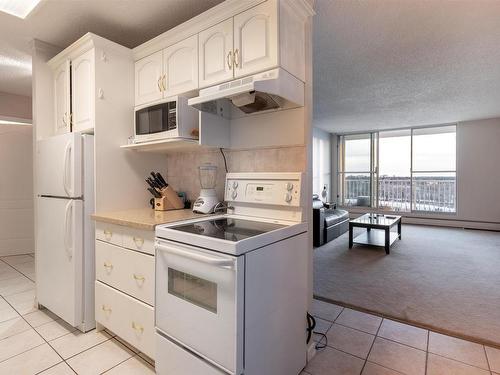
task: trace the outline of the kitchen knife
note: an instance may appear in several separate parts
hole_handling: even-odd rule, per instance
[[[160,189],[160,191],[162,187],[161,186],[158,182],[150,177],[149,176],[146,180],[151,187],[155,189]]]
[[[169,186],[168,185],[168,184],[161,174],[158,172],[157,171],[156,176],[164,186],[165,187]]]
[[[150,177],[146,178],[145,180],[150,187],[154,189],[156,187],[154,183]]]
[[[150,174],[151,174],[152,178],[153,181],[158,185],[160,189],[164,187],[163,186],[161,182],[157,179],[155,172],[152,171]]]
[[[147,190],[156,198],[161,198],[161,194],[156,190],[152,188],[148,188]]]

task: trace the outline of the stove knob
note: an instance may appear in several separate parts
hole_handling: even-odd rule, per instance
[[[233,181],[233,184],[232,185],[234,189],[237,189],[238,186],[238,182],[237,181]]]
[[[290,203],[292,200],[292,196],[291,194],[287,192],[287,194],[286,192],[284,198],[287,203]]]
[[[234,201],[235,198],[236,200],[237,194],[238,196],[237,191],[233,190],[233,191],[231,195],[231,196]]]
[[[289,182],[285,184],[285,187],[287,191],[291,191],[293,188],[293,184]]]

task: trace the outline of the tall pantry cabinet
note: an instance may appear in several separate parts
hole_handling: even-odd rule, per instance
[[[56,67],[54,71],[54,101],[55,125],[54,134],[61,134],[73,131],[78,132],[93,132],[94,128],[94,85],[95,81],[94,72],[94,47],[90,49],[75,56],[76,57],[68,56],[61,62]]]
[[[89,32],[47,62],[52,71],[52,87],[46,91],[53,93],[53,121],[36,124],[45,128],[38,133],[46,137],[71,132],[89,133],[94,135],[95,149],[94,153],[95,173],[95,201],[96,211],[105,211],[123,209],[125,201],[130,207],[146,206],[149,199],[143,180],[150,170],[165,171],[165,160],[161,155],[147,154],[140,154],[131,159],[129,154],[118,146],[125,144],[133,131],[134,117],[134,64],[132,50],[94,34]]]

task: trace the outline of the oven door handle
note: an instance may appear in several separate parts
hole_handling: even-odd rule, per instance
[[[215,257],[204,254],[200,254],[164,245],[158,241],[156,244],[156,249],[163,252],[172,254],[211,265],[230,270],[234,269],[235,265],[235,260],[218,257]]]

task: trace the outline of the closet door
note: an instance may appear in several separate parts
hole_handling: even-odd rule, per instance
[[[73,59],[71,67],[72,75],[72,93],[71,97],[72,107],[72,130],[76,132],[91,131],[94,129],[94,83],[95,79],[94,68],[94,48]]]
[[[68,59],[57,68],[54,73],[54,87],[55,109],[55,134],[63,134],[71,131],[70,124],[70,61]]]
[[[161,99],[163,95],[163,90],[161,85],[162,73],[163,75],[162,66],[162,51],[159,51],[151,55],[138,60],[135,64],[135,105],[137,106]]]
[[[234,35],[235,77],[239,77],[274,68],[278,65],[278,24],[276,3],[268,1],[239,14],[234,17]]]
[[[200,87],[205,87],[233,79],[233,17],[227,20],[201,32],[198,37],[199,53],[199,79]]]
[[[164,98],[198,89],[198,34],[193,36],[179,42],[163,50],[163,70],[164,74],[162,82],[164,90],[163,95]]]

